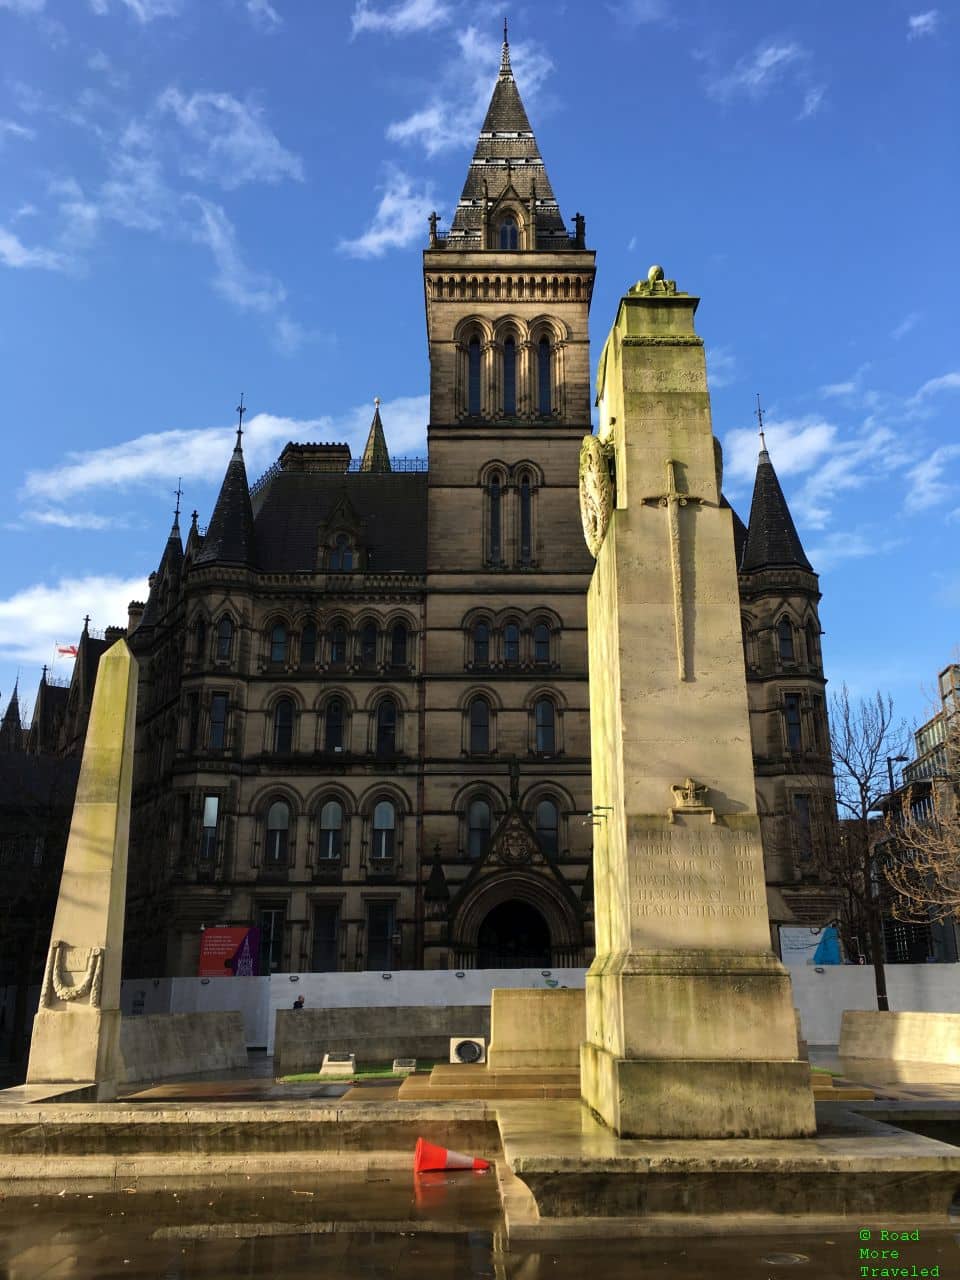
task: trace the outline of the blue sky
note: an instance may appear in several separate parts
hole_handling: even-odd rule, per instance
[[[56,642],[74,642],[87,611],[95,628],[121,622],[163,549],[179,475],[186,509],[207,520],[229,455],[240,390],[250,406],[246,454],[252,479],[290,438],[363,441],[377,394],[392,452],[424,454],[427,378],[420,257],[430,209],[450,219],[497,69],[502,5],[431,0],[0,0],[0,348],[5,450],[0,609],[0,698],[5,702],[18,672],[27,704]],[[655,262],[702,300],[697,323],[707,343],[715,428],[726,448],[726,493],[746,518],[756,454],[754,393],[764,397],[770,449],[822,588],[827,676],[859,693],[888,689],[905,716],[926,716],[937,670],[956,657],[960,611],[959,353],[952,297],[957,281],[957,9],[898,0],[786,3],[647,0],[551,3],[510,6],[512,61],[565,219],[582,210],[599,265],[591,319],[595,360],[622,292]]]

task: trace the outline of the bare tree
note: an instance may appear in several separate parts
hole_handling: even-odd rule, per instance
[[[831,739],[839,823],[838,839],[826,841],[819,861],[827,879],[843,893],[845,908],[841,928],[847,947],[855,931],[874,970],[878,1010],[889,1010],[885,975],[882,919],[884,906],[883,899],[884,826],[875,816],[881,799],[889,792],[887,758],[901,755],[910,735],[904,722],[895,722],[892,699],[879,691],[869,698],[853,700],[845,683],[830,701]]]
[[[887,814],[886,831],[889,853],[884,869],[886,879],[896,895],[894,914],[898,919],[913,923],[926,923],[960,917],[960,805],[958,801],[958,778],[960,774],[960,723],[955,715],[946,720],[942,745],[938,749],[937,772],[913,782],[902,791]]]

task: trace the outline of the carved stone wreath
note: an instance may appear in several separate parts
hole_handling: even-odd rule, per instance
[[[81,979],[67,983],[63,982],[62,961],[64,953],[68,950],[67,944],[60,940],[54,940],[50,947],[41,995],[41,1006],[45,1008],[51,1007],[53,997],[66,1002],[75,1001],[89,995],[89,1004],[94,1008],[99,1008],[102,982],[104,949],[100,947],[91,947]]]
[[[598,555],[608,528],[613,506],[613,488],[611,479],[609,461],[611,449],[594,435],[584,437],[581,447],[579,463],[579,483],[581,516],[584,535],[589,550],[595,559]]]

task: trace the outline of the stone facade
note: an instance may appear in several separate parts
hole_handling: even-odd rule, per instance
[[[132,976],[196,973],[202,925],[247,924],[261,928],[261,970],[579,965],[592,958],[592,816],[585,600],[593,562],[584,544],[578,505],[578,454],[591,420],[588,315],[595,271],[581,216],[565,229],[503,47],[504,59],[455,217],[445,236],[433,224],[423,262],[430,363],[429,466],[390,464],[378,407],[357,471],[344,445],[291,444],[263,479],[248,486],[240,433],[213,516],[203,535],[195,518],[184,547],[175,522],[146,604],[133,606],[129,634],[142,664],[126,971]],[[761,799],[782,818],[784,776],[799,762],[768,742],[786,671],[757,666],[750,684]],[[804,868],[788,821],[769,828],[768,880],[802,886]],[[793,598],[775,570],[741,577],[747,619],[759,638],[767,627],[765,598]],[[796,625],[816,616],[816,579],[806,574]],[[791,918],[783,896],[772,898],[775,921]]]

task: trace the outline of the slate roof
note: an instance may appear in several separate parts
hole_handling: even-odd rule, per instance
[[[194,559],[196,565],[207,564],[254,565],[256,561],[256,546],[251,501],[239,433],[237,443],[230,460],[215,507],[202,544]]]
[[[721,494],[720,507],[731,509],[733,521],[734,546],[736,564],[739,570],[748,533],[747,527],[738,514],[725,497]]]
[[[426,533],[427,473],[371,472],[332,473],[276,470],[255,494],[252,517],[257,549],[257,567],[264,572],[315,572],[318,567],[318,536],[329,525],[346,499],[350,510],[349,526],[357,522],[357,544],[368,552],[368,572],[402,572],[421,575],[426,572]]]
[[[32,754],[43,754],[52,753],[56,750],[59,727],[66,710],[69,690],[64,686],[48,684],[45,673],[38,687],[29,734],[29,748]]]
[[[746,572],[776,567],[798,567],[813,573],[812,567],[806,557],[768,452],[764,447],[759,456],[746,540],[740,564],[741,571]]]
[[[511,68],[509,46],[505,39],[502,50],[501,66],[460,199],[446,241],[450,249],[473,249],[483,247],[484,206],[485,198],[495,201],[511,188],[514,195],[528,205],[535,188],[536,204],[537,248],[553,248],[571,243]]]
[[[0,751],[13,752],[21,752],[24,748],[24,742],[18,695],[18,686],[16,683],[0,725]]]

